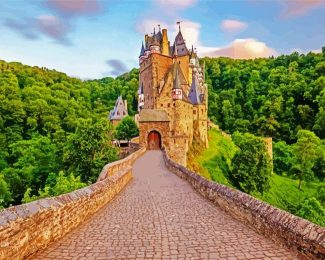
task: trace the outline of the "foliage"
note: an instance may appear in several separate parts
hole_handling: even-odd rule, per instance
[[[125,140],[129,141],[134,137],[138,136],[139,132],[138,128],[133,118],[129,116],[126,117],[125,116],[117,126],[115,130],[115,137],[119,140]]]
[[[262,194],[269,189],[269,182],[272,171],[272,166],[271,159],[268,153],[265,142],[262,138],[247,133],[241,134],[238,132],[234,132],[233,139],[235,143],[239,148],[235,154],[232,160],[232,166],[233,168],[229,175],[229,177],[234,186],[241,190],[246,192],[251,193],[256,191]]]
[[[294,143],[299,129],[314,131],[321,138],[325,138],[325,73],[324,69],[325,59],[324,53],[318,54],[314,53],[302,54],[295,52],[290,55],[282,55],[278,57],[252,59],[248,60],[236,60],[222,57],[218,58],[205,58],[200,62],[205,62],[206,72],[206,80],[209,90],[209,105],[208,114],[211,120],[228,133],[232,133],[237,130],[241,132],[249,132],[261,136],[270,136],[276,141],[284,141],[289,144]]]
[[[317,158],[317,148],[320,142],[319,138],[312,132],[307,130],[299,130],[297,136],[298,140],[293,146],[294,161],[295,167],[295,173],[299,179],[299,189],[301,188],[301,184],[302,180],[310,181],[314,179],[312,168],[314,165]]]
[[[321,204],[315,197],[312,197],[306,200],[305,200],[303,204],[301,205],[299,210],[297,211],[297,215],[304,218],[308,219],[313,222],[322,226],[325,226],[325,210],[323,206]]]
[[[228,172],[221,170],[224,169],[225,160],[221,158],[221,153],[226,160],[227,161],[231,161],[237,149],[231,138],[225,135],[220,131],[216,129],[209,130],[209,148],[205,149],[197,150],[188,161],[188,167],[193,170],[201,174],[205,177],[213,180],[217,182],[228,186],[233,187],[229,179]],[[315,196],[322,204],[325,208],[325,199],[324,201],[325,188],[324,184],[320,182],[309,182],[305,185],[303,190],[298,190],[298,180],[293,179],[288,176],[281,176],[277,174],[272,174],[270,177],[270,188],[262,194],[254,192],[250,194],[272,205],[295,214],[296,214],[305,200]]]
[[[288,174],[288,173],[292,166],[293,160],[292,161],[293,155],[292,146],[291,146],[287,144],[283,141],[280,141],[273,144],[273,160],[274,170],[278,175]]]
[[[115,79],[111,78],[106,78],[96,81],[82,81],[59,72],[42,68],[26,66],[16,62],[10,62],[0,61],[0,147],[1,205],[5,207],[20,204],[23,198],[43,196],[46,192],[46,186],[55,184],[59,171],[64,171],[68,176],[72,173],[86,183],[95,181],[103,165],[117,158],[116,151],[111,144],[112,129],[107,120],[108,113],[113,107],[117,97],[121,95],[129,101],[129,112],[133,113],[136,108],[135,98],[138,85],[138,70],[134,70]]]

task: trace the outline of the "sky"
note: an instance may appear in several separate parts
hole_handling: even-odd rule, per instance
[[[208,56],[212,57],[225,56],[233,58],[250,58],[275,56],[296,51],[301,53],[318,52],[325,43],[325,0],[0,0],[0,60],[15,61],[34,66],[42,66],[64,72],[71,76],[86,79],[102,78],[108,76],[114,77],[128,71],[132,68],[138,67],[138,58],[142,41],[145,33],[150,35],[155,27],[158,31],[158,25],[168,29],[169,40],[173,43],[178,28],[176,22],[181,20],[181,29],[188,48],[194,45],[200,57]]]

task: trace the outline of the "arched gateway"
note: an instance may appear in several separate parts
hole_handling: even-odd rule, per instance
[[[151,131],[148,135],[147,145],[147,149],[150,150],[157,150],[161,149],[161,136],[159,132],[157,131]]]

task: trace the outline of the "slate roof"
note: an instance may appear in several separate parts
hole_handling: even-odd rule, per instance
[[[140,122],[168,122],[171,120],[169,120],[167,112],[165,110],[151,109],[142,109],[140,113],[139,123]]]
[[[126,110],[125,105],[121,96],[120,95],[117,99],[114,107],[113,110],[110,111],[109,116],[109,120],[120,120],[128,115],[128,111]]]
[[[191,87],[189,93],[189,98],[192,104],[196,105],[201,103],[200,93],[198,89],[199,85],[198,78],[195,76],[193,76]]]

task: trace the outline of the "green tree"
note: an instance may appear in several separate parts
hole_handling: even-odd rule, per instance
[[[317,158],[317,148],[319,144],[320,140],[313,132],[306,130],[299,130],[297,135],[298,141],[293,145],[294,163],[300,170],[296,172],[298,176],[299,182],[299,189],[301,189],[302,180],[309,181],[313,179],[313,175],[312,168],[314,165]]]
[[[9,189],[8,185],[5,180],[3,175],[1,173],[0,175],[0,209],[9,205],[12,200],[12,195]]]
[[[297,211],[297,215],[301,217],[309,220],[319,225],[324,226],[325,224],[325,210],[322,206],[320,202],[314,197],[305,200],[300,207],[301,208]]]
[[[232,166],[233,168],[229,176],[230,179],[234,186],[235,186],[239,189],[248,193],[257,192],[263,194],[264,191],[268,190],[269,186],[269,182],[272,170],[272,166],[271,159],[267,151],[266,145],[263,139],[247,133],[243,134],[237,132],[233,135],[233,139],[238,148],[239,148],[235,154],[232,160]]]
[[[277,174],[281,175],[284,173],[288,173],[290,169],[292,166],[292,158],[293,156],[292,147],[284,142],[285,141],[280,141],[273,144],[273,160],[274,170]]]
[[[129,141],[134,137],[138,136],[139,132],[138,128],[135,122],[130,116],[123,118],[122,120],[117,126],[115,130],[115,137],[119,140],[125,140]]]
[[[117,151],[112,145],[112,127],[107,119],[96,122],[89,119],[87,120],[81,120],[78,122],[78,126],[75,133],[69,135],[64,151],[63,160],[69,172],[74,172],[77,176],[81,176],[81,180],[84,182],[92,182],[96,181],[102,167],[106,164],[117,159]]]

